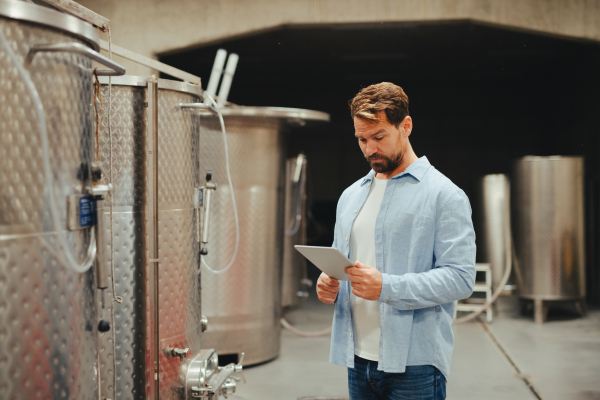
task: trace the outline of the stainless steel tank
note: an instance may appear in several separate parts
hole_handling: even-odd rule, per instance
[[[155,398],[157,390],[161,400],[192,398],[192,386],[202,387],[201,370],[211,364],[216,373],[216,355],[201,348],[201,332],[204,324],[201,312],[198,233],[199,145],[200,116],[194,111],[180,107],[180,103],[198,103],[203,97],[199,86],[168,80],[126,76],[112,79],[109,88],[108,79],[101,79],[105,113],[100,139],[101,158],[108,182],[112,183],[112,196],[106,199],[105,223],[107,242],[113,244],[105,249],[113,266],[111,276],[114,281],[114,300],[111,310],[116,328],[113,333],[103,334],[101,338],[102,351],[100,355],[101,391],[104,397],[116,399],[138,399]]]
[[[118,66],[98,54],[98,35],[93,27],[73,17],[34,4],[0,1],[0,399],[98,399],[97,352],[96,274],[93,266],[95,242],[91,228],[93,214],[89,195],[93,194],[91,175],[94,144],[92,58],[112,67]]]
[[[507,256],[510,257],[511,251],[507,252],[507,247],[511,249],[510,234],[511,230],[510,221],[510,182],[507,176],[503,174],[492,174],[482,177],[480,184],[481,230],[477,231],[477,236],[479,244],[478,249],[478,257],[481,257],[481,261],[490,264],[492,275],[492,281],[494,286],[500,282],[507,265]]]
[[[284,171],[283,134],[290,124],[301,125],[309,121],[329,121],[329,114],[308,110],[262,107],[228,107],[223,109],[231,162],[231,173],[239,215],[240,229],[240,242],[238,255],[230,270],[223,274],[216,275],[203,267],[203,284],[202,297],[203,311],[209,321],[208,329],[203,335],[203,345],[216,349],[221,354],[238,354],[242,351],[246,353],[245,364],[254,364],[272,359],[278,355],[280,346],[281,280],[283,230]],[[230,192],[227,177],[221,129],[217,117],[206,117],[202,119],[201,146],[201,165],[213,171],[213,178],[219,187],[214,193],[210,227],[210,242],[208,255],[203,258],[213,270],[222,269],[229,263],[235,248],[235,225]]]
[[[299,304],[299,299],[308,296],[308,291],[304,290],[308,283],[306,274],[307,260],[295,249],[293,245],[305,245],[307,224],[306,217],[306,177],[307,161],[305,155],[301,154],[296,157],[291,158],[286,161],[285,178],[285,192],[282,275],[281,294],[282,307],[293,307]]]
[[[585,297],[585,259],[584,246],[583,157],[571,157],[563,156],[541,157],[528,156],[515,161],[513,182],[514,204],[515,247],[523,282],[520,292],[523,298],[536,300],[541,308],[544,301],[561,300],[583,301]],[[543,310],[541,317],[536,309],[536,320],[543,321],[547,310]]]

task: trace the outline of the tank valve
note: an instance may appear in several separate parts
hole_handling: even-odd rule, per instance
[[[170,352],[172,354],[171,355],[179,357],[181,359],[186,358],[190,358],[192,353],[190,349],[188,348],[182,348],[184,349],[176,348],[172,348]]]

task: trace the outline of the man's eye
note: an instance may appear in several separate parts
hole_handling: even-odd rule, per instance
[[[375,140],[379,141],[383,139],[383,137],[376,137]]]
[[[365,141],[366,143],[366,139],[362,138],[360,138],[359,141],[364,143]]]

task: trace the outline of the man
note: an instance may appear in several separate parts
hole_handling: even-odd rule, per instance
[[[322,273],[317,283],[318,298],[325,303],[335,303],[330,362],[347,367],[350,400],[391,399],[444,399],[453,345],[452,325],[455,301],[471,296],[475,278],[475,239],[469,202],[464,192],[433,167],[425,157],[417,158],[408,139],[414,126],[408,112],[408,98],[400,86],[385,82],[362,89],[350,104],[358,144],[373,170],[344,191],[338,203],[333,247],[348,255],[355,265],[346,269],[351,281],[342,283]]]

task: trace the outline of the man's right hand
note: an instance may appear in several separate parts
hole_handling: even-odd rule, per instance
[[[319,300],[325,303],[330,304],[334,303],[336,299],[338,293],[340,289],[340,285],[338,280],[330,277],[323,272],[318,279],[317,284],[317,293]]]

